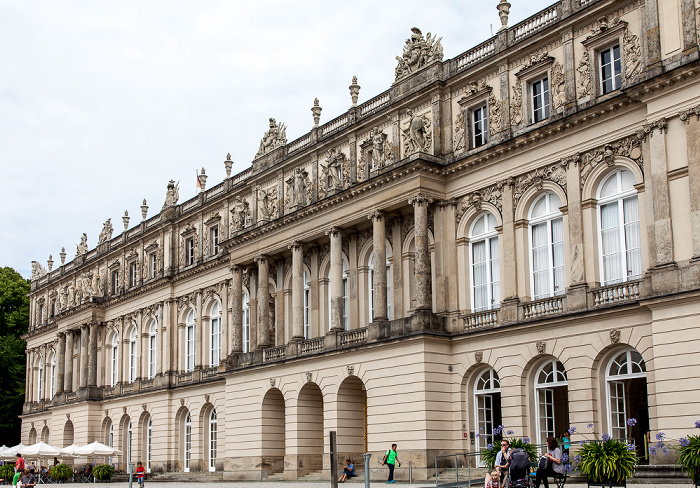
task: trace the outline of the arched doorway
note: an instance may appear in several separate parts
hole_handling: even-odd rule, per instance
[[[302,476],[307,473],[321,470],[323,465],[324,443],[324,433],[323,429],[324,423],[323,398],[320,388],[314,383],[306,383],[300,391],[297,406],[297,421],[298,451],[299,459],[298,474]]]
[[[67,420],[64,426],[63,437],[63,447],[66,447],[74,443],[74,428],[72,422],[69,420]]]
[[[262,403],[261,419],[262,429],[262,461],[263,469],[267,469],[269,474],[284,471],[285,441],[285,404],[284,397],[278,388],[271,388],[266,394]]]
[[[501,393],[500,382],[497,372],[492,368],[488,368],[480,373],[477,377],[474,383],[474,426],[477,434],[476,439],[476,450],[480,451],[485,448],[487,444],[494,442],[493,429],[502,423],[501,406]]]
[[[362,381],[356,376],[348,376],[341,384],[338,391],[337,402],[337,445],[338,459],[343,462],[346,458],[350,458],[356,463],[362,459],[362,453],[367,452],[367,396],[365,387]]]
[[[606,387],[607,393],[608,425],[611,435],[616,438],[632,440],[637,447],[643,451],[645,434],[649,431],[649,418],[647,389],[646,368],[645,363],[640,353],[633,349],[629,349],[615,355],[608,363],[606,370]],[[636,419],[636,424],[628,425],[628,419]]]
[[[569,424],[568,389],[568,383],[566,370],[560,361],[553,359],[544,363],[538,370],[535,376],[535,390],[537,438],[539,444],[545,444],[547,436],[555,436],[559,433],[568,430]]]

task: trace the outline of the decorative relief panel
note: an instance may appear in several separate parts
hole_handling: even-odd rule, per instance
[[[501,101],[496,99],[496,98],[492,90],[489,96],[488,100],[489,122],[489,135],[493,136],[497,134],[503,130],[502,112],[501,105]]]
[[[434,38],[429,32],[425,38],[420,29],[413,27],[411,30],[413,34],[410,38],[406,40],[401,57],[397,56],[396,58],[398,62],[395,72],[395,80],[397,81],[404,78],[433,63],[442,61],[443,57],[443,49],[441,43],[441,38]]]
[[[232,203],[230,225],[230,230],[231,234],[238,231],[242,230],[250,224],[252,216],[250,206],[248,200],[240,196],[236,196]]]
[[[431,121],[427,113],[419,115],[415,115],[412,109],[408,108],[406,112],[408,119],[407,123],[403,123],[401,129],[403,136],[403,142],[404,158],[418,152],[432,153],[431,149],[432,141]]]
[[[311,201],[311,194],[312,186],[309,177],[309,173],[305,167],[298,167],[294,169],[292,176],[286,179],[287,186],[287,190],[285,193],[285,208],[288,210],[295,210],[304,206]]]
[[[643,136],[641,135],[630,136],[609,144],[605,144],[603,147],[584,153],[581,157],[581,164],[580,168],[581,180],[581,185],[583,186],[591,172],[600,164],[604,162],[609,165],[613,165],[615,156],[622,156],[627,157],[635,161],[643,172],[643,157],[640,140]]]
[[[454,126],[454,139],[453,146],[455,152],[460,151],[466,149],[466,130],[464,117],[464,113],[460,110],[458,114],[455,119]]]
[[[527,189],[533,186],[541,189],[543,181],[550,181],[559,185],[565,192],[567,191],[566,172],[559,162],[542,168],[539,168],[519,176],[515,178],[513,193],[513,209],[515,210],[520,199]]]
[[[277,196],[278,192],[276,187],[266,188],[268,189],[258,188],[258,209],[259,213],[258,218],[262,221],[268,221],[277,218]]]
[[[287,143],[286,134],[286,127],[284,123],[277,124],[275,118],[269,118],[269,130],[264,135],[260,142],[259,149],[255,157],[257,158],[272,151],[277,148],[283,146]]]

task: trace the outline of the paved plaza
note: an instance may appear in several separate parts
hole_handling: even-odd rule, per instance
[[[189,481],[177,482],[146,482],[146,488],[151,483],[159,488],[183,488],[196,484],[198,488],[240,488],[244,487],[259,488],[272,488],[280,486],[287,488],[304,488],[310,486],[321,487],[330,485],[330,481],[250,481],[197,483]],[[409,483],[398,481],[394,485],[409,488],[432,488],[436,485],[428,483]],[[91,484],[95,488],[113,488],[117,485],[122,486],[128,483],[121,483]],[[365,485],[363,479],[356,479],[349,483],[338,484],[340,486],[347,485],[354,486],[358,488]],[[657,484],[642,484],[643,488],[661,488],[667,486],[666,482]],[[566,488],[587,488],[587,485],[583,483],[567,483]],[[80,488],[86,486],[83,484],[63,484],[61,488]],[[382,486],[388,483],[379,481],[372,481],[371,486]],[[688,479],[687,483],[679,484],[674,484],[674,486],[692,486]],[[134,482],[133,487],[138,488],[138,484]],[[635,484],[633,481],[629,484]],[[552,484],[549,486],[556,486]]]

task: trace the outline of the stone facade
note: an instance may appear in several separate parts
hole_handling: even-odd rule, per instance
[[[592,422],[595,431],[633,437],[641,447],[645,432],[662,430],[672,437],[687,433],[700,409],[697,322],[700,311],[700,197],[690,189],[700,187],[700,94],[696,9],[690,1],[562,0],[528,20],[500,29],[496,36],[454,58],[443,61],[441,39],[416,29],[406,43],[392,88],[287,144],[284,125],[272,119],[251,167],[180,204],[177,186],[170,182],[161,212],[135,226],[114,237],[109,219],[92,250],[84,233],[74,259],[54,269],[33,266],[22,443],[45,440],[57,445],[102,441],[120,448],[153,471],[220,471],[226,479],[260,479],[276,473],[291,480],[328,466],[328,432],[337,431],[341,459],[368,451],[377,455],[397,441],[405,465],[412,460],[414,478],[428,478],[435,455],[478,449],[497,424],[534,439]],[[634,430],[624,427],[625,418],[640,419]]]

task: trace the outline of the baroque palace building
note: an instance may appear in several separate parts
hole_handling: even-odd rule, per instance
[[[503,27],[490,39],[452,59],[443,60],[441,40],[414,28],[403,49],[392,88],[359,105],[357,79],[350,87],[353,105],[346,113],[320,126],[318,102],[312,110],[317,125],[303,137],[287,143],[284,125],[272,119],[250,168],[232,177],[229,156],[226,180],[181,203],[172,181],[161,211],[148,219],[145,201],[142,221],[115,236],[108,220],[93,250],[84,234],[75,259],[54,268],[33,264],[22,442],[43,440],[61,446],[101,441],[123,450],[119,466],[142,459],[149,471],[217,471],[226,479],[297,478],[329,466],[328,432],[337,431],[339,459],[369,451],[377,456],[397,441],[405,465],[412,461],[414,478],[428,478],[437,454],[480,450],[498,424],[539,442],[574,425],[633,439],[643,453],[646,433],[661,430],[674,437],[687,433],[700,409],[700,192],[700,62],[697,55],[700,5],[691,0],[562,0],[528,19],[508,28],[506,1],[498,5]]]

